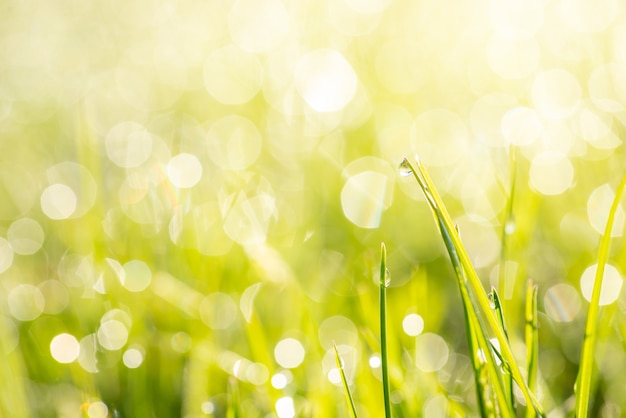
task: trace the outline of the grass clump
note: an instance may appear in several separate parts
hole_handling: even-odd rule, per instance
[[[463,245],[459,228],[453,222],[426,169],[417,158],[415,167],[405,158],[400,165],[400,176],[414,176],[425,196],[443,240],[455,273],[463,307],[471,364],[473,371],[478,411],[481,417],[516,417],[519,413],[515,395],[515,387],[519,388],[524,398],[526,417],[545,417],[546,413],[537,396],[539,343],[538,332],[538,312],[537,308],[538,286],[531,280],[527,281],[524,309],[525,322],[524,329],[524,341],[526,348],[525,368],[514,356],[505,322],[504,308],[497,290],[492,287],[491,292],[486,293]],[[592,391],[593,363],[598,324],[603,273],[609,254],[610,237],[619,203],[626,184],[626,175],[616,192],[599,246],[597,268],[592,296],[587,317],[579,370],[576,386],[576,398],[575,415],[579,417],[587,417],[589,413],[590,395]],[[380,328],[383,394],[386,418],[391,416],[387,354],[386,297],[389,274],[386,265],[386,248],[383,243],[381,247],[380,292]],[[506,228],[512,217],[512,205],[508,204]],[[342,374],[346,394],[354,407],[345,378]]]

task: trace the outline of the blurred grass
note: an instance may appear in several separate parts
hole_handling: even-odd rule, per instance
[[[332,339],[336,339],[359,418],[384,414],[379,323],[379,242],[388,244],[387,264],[394,280],[386,290],[387,350],[391,409],[401,416],[473,416],[485,412],[491,391],[476,398],[475,389],[487,372],[474,373],[478,357],[464,333],[473,329],[462,320],[464,302],[429,208],[414,182],[396,174],[403,155],[419,152],[462,236],[477,273],[475,287],[498,289],[512,353],[550,417],[572,416],[576,408],[572,389],[579,371],[588,303],[579,290],[583,270],[597,262],[597,246],[613,197],[602,193],[615,190],[625,159],[623,141],[626,99],[622,85],[625,11],[615,2],[529,2],[516,10],[514,2],[441,1],[303,2],[276,1],[86,2],[64,0],[54,3],[26,2],[0,4],[0,350],[5,360],[1,370],[0,415],[17,417],[134,416],[228,417],[349,416],[334,370]],[[622,416],[626,408],[622,393],[626,302],[620,288],[610,290],[618,299],[603,308],[596,335],[596,354],[584,361],[594,372],[594,390],[589,390],[589,415]],[[624,272],[623,209],[618,207],[607,262]],[[537,354],[525,349],[530,277],[537,288],[532,341],[540,341]],[[300,343],[291,353],[277,353],[278,343],[290,337]],[[150,271],[147,288],[132,265],[141,261]],[[60,346],[51,343],[62,334],[73,336]],[[403,322],[417,313],[424,325]],[[177,156],[193,156],[177,166]]]

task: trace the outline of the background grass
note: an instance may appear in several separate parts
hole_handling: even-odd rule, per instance
[[[397,173],[403,157],[419,153],[456,224],[484,289],[498,288],[513,355],[525,366],[526,282],[537,284],[538,366],[535,392],[549,417],[571,416],[588,303],[580,291],[583,272],[597,261],[598,244],[617,185],[626,167],[623,141],[626,99],[622,84],[625,10],[618,2],[544,2],[428,1],[314,2],[276,1],[62,2],[6,2],[0,5],[0,345],[5,361],[0,370],[0,416],[246,417],[349,416],[331,344],[335,339],[359,418],[383,415],[379,330],[379,245],[384,240],[392,279],[386,291],[390,399],[394,416],[462,416],[479,414],[462,305],[454,273],[429,208],[414,180]],[[613,285],[614,301],[600,310],[589,416],[621,416],[626,409],[623,391],[626,301],[619,286]],[[607,262],[624,272],[623,212],[618,208]],[[402,326],[409,314],[418,314],[424,329]]]

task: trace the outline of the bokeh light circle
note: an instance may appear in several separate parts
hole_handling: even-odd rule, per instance
[[[402,327],[405,333],[410,336],[414,337],[419,335],[423,332],[424,326],[424,322],[423,318],[419,315],[415,313],[412,313],[405,316],[402,322]]]
[[[121,349],[127,343],[129,332],[125,324],[115,319],[110,319],[102,322],[97,332],[98,341],[103,348],[113,351]]]
[[[53,358],[58,362],[64,364],[71,363],[78,359],[80,351],[80,346],[78,340],[71,334],[64,333],[58,335],[53,338],[50,344],[50,351]]]
[[[201,163],[195,155],[186,153],[181,153],[171,158],[167,165],[167,169],[168,177],[174,186],[181,188],[190,188],[196,185],[200,180],[203,172]]]
[[[346,182],[341,192],[341,203],[344,214],[351,222],[360,227],[370,229],[379,227],[384,207],[384,203],[386,190],[388,179],[384,174],[374,171],[365,171],[350,177]]]
[[[540,138],[544,128],[541,119],[535,110],[525,107],[519,106],[508,111],[503,115],[501,125],[503,134],[506,141],[512,145],[523,146],[534,144]]]
[[[2,273],[9,269],[13,263],[14,257],[14,251],[9,241],[4,238],[0,237],[0,273]]]
[[[274,356],[278,364],[283,367],[289,369],[297,367],[304,361],[305,355],[305,351],[304,347],[300,341],[294,338],[286,338],[277,343],[274,350]]]
[[[318,112],[331,112],[343,109],[353,98],[357,92],[358,79],[352,67],[341,53],[335,50],[327,49],[319,49],[304,55],[297,64],[295,70],[296,86],[301,96],[312,109]]]
[[[226,329],[233,325],[237,319],[238,310],[237,305],[233,299],[227,294],[219,292],[215,292],[206,296],[202,301],[199,307],[199,312],[201,320],[209,327],[216,330]]]
[[[36,220],[29,218],[21,218],[11,224],[7,232],[7,237],[10,244],[16,254],[27,255],[31,255],[37,252],[42,246],[44,239],[44,232],[42,227]]]
[[[21,284],[14,287],[8,294],[8,302],[9,310],[14,317],[21,321],[32,321],[39,317],[42,313],[45,306],[45,299],[42,293],[38,287],[28,284]]]
[[[603,234],[605,229],[611,207],[615,196],[614,192],[609,184],[604,184],[593,190],[587,201],[587,215],[591,226],[598,233]],[[611,232],[611,236],[615,237],[619,237],[623,235],[625,216],[621,203],[617,208],[614,216],[613,225]]]
[[[448,361],[449,351],[448,345],[440,335],[432,333],[425,333],[416,337],[415,348],[415,363],[418,369],[424,372],[434,372],[440,370],[446,363]]]
[[[144,355],[140,349],[134,348],[130,348],[125,351],[122,357],[123,362],[126,367],[130,369],[134,369],[139,367],[143,363]]]
[[[143,125],[136,122],[129,121],[119,123],[112,127],[107,134],[105,140],[105,146],[107,155],[111,161],[120,167],[125,168],[137,167],[146,162],[152,153],[153,143],[152,136]]]
[[[617,268],[607,263],[605,266],[600,294],[599,304],[602,306],[611,304],[617,300],[622,289],[623,279]],[[597,263],[585,269],[580,279],[581,292],[584,298],[589,302],[591,301],[597,268]]]
[[[150,267],[145,262],[138,260],[132,260],[124,264],[123,268],[124,272],[122,285],[128,290],[132,292],[140,292],[146,289],[150,285],[152,278],[152,273]]]
[[[581,302],[580,295],[576,289],[572,286],[564,283],[559,283],[549,288],[544,295],[544,308],[549,317],[558,322],[571,322],[579,314],[581,307]]]
[[[70,218],[74,213],[77,206],[77,198],[76,194],[72,188],[64,184],[52,184],[43,191],[41,195],[41,208],[45,215],[54,220],[60,220]]]

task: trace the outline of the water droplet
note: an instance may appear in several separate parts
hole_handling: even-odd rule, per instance
[[[510,235],[514,233],[516,228],[516,224],[515,220],[512,215],[511,215],[505,224],[504,231],[506,235]]]
[[[489,304],[492,310],[496,308],[495,297],[493,292],[489,292],[487,296],[488,296]]]
[[[500,366],[501,372],[504,374],[510,375],[511,373],[511,369],[508,363],[509,362],[502,362]]]
[[[391,275],[389,270],[387,268],[385,271],[385,282],[384,280],[385,287],[389,287],[389,286],[391,282]]]
[[[399,166],[399,175],[403,177],[406,177],[411,175],[412,174],[412,170],[410,165],[406,159],[404,159]]]

